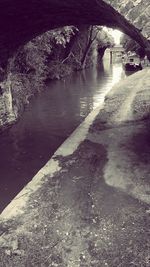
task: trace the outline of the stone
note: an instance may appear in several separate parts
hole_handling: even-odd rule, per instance
[[[63,1],[59,0],[55,2],[54,0],[44,1],[35,0],[33,1],[25,1],[23,2],[14,0],[12,4],[12,0],[7,0],[6,4],[3,0],[0,4],[0,23],[6,27],[0,27],[0,61],[6,64],[8,57],[12,56],[19,46],[23,45],[37,35],[39,35],[51,29],[66,25],[81,25],[86,24],[91,25],[93,24],[117,27],[124,31],[128,31],[133,37],[135,39],[143,41],[139,33],[134,26],[134,19],[131,18],[129,22],[127,20],[129,11],[132,11],[132,15],[136,11],[136,19],[139,19],[145,13],[145,9],[149,6],[149,0],[142,1],[126,0],[128,1],[122,0],[119,1],[115,0],[108,0],[102,1],[92,0],[73,1],[67,0]],[[146,25],[149,20],[149,14],[146,17]],[[125,8],[123,13],[120,11],[123,6]],[[149,32],[146,32],[147,36],[149,36]],[[142,27],[146,26],[144,23]],[[63,11],[63,17],[62,14],[62,9]],[[118,13],[119,11],[122,16]]]
[[[6,255],[11,256],[11,250],[7,249],[6,248],[5,253]]]
[[[140,28],[138,29],[142,29],[142,33],[146,38],[150,39],[150,27],[148,27],[149,23],[150,5],[150,4],[149,0],[141,1],[143,0],[136,0],[138,1],[132,0],[123,0],[117,1],[119,0],[105,0],[105,2],[106,2],[116,9],[119,12],[128,19],[130,23],[132,23],[134,26]],[[144,16],[144,20],[142,19]]]
[[[24,256],[25,252],[26,251],[22,250],[17,249],[13,251],[12,254],[18,256]]]

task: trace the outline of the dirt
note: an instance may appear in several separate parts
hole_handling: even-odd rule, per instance
[[[60,159],[62,165],[62,169],[60,173],[54,177],[49,179],[45,185],[33,195],[28,204],[24,216],[18,216],[17,220],[8,222],[1,225],[1,234],[5,241],[1,247],[0,252],[2,267],[44,266],[73,267],[98,266],[108,266],[112,267],[121,266],[149,266],[148,259],[148,239],[147,235],[148,221],[147,204],[142,203],[117,189],[107,185],[104,180],[104,168],[107,161],[107,150],[102,145],[86,140],[72,156]]]
[[[124,115],[122,121],[113,122],[108,116],[109,110],[108,102],[101,113],[97,117],[85,139],[74,152],[68,156],[58,156],[52,160],[59,164],[58,171],[52,176],[46,171],[44,182],[40,188],[31,194],[22,214],[15,217],[9,220],[1,220],[0,231],[0,261],[2,267],[106,267],[104,266],[113,267],[149,267],[150,263],[149,218],[150,213],[149,180],[150,167],[149,146],[149,119],[134,117],[128,121]],[[135,98],[133,98],[129,106],[131,110]],[[122,98],[126,99],[124,93]]]

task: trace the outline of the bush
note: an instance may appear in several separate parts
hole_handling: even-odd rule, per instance
[[[71,74],[72,73],[72,69],[71,66],[68,65],[60,62],[61,61],[51,61],[48,67],[48,71],[47,78],[49,80],[56,79],[60,79],[66,76]]]

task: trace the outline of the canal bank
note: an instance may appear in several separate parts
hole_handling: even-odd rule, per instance
[[[87,116],[90,112],[103,102],[105,96],[112,86],[117,82],[124,77],[124,71],[121,63],[115,63],[110,66],[109,59],[105,59],[103,64],[82,71],[76,72],[63,80],[51,81],[43,90],[40,94],[33,97],[19,121],[11,127],[11,128],[0,134],[0,150],[2,156],[0,162],[0,213],[9,203],[48,161],[57,149],[70,135],[80,124]]]
[[[149,266],[149,241],[148,237],[149,195],[150,190],[149,186],[150,160],[149,152],[150,140],[149,136],[150,88],[150,70],[146,69],[127,78],[112,89],[106,98],[104,105],[95,109],[55,153],[53,157],[3,212],[1,216],[1,234],[0,243],[1,249],[0,253],[3,266],[21,267],[26,266],[56,266],[60,267],[107,266],[113,267],[120,266]]]

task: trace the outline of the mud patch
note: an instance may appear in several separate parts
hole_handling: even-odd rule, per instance
[[[135,154],[136,160],[137,162],[141,162],[147,164],[149,164],[150,162],[150,153],[149,155],[150,147],[150,120],[146,120],[144,124],[142,126],[140,130],[134,133],[133,132],[132,138],[128,139],[128,143],[126,143],[125,147],[130,151],[131,151]]]
[[[16,217],[15,221],[8,221],[2,229],[2,239],[6,242],[1,242],[0,259],[4,266],[19,267],[29,266],[34,267],[40,266],[45,267],[51,266],[58,267],[95,267],[108,266],[112,267],[121,266],[144,266],[148,267],[148,240],[147,235],[148,219],[147,206],[140,203],[131,197],[105,184],[103,177],[104,173],[104,168],[107,162],[107,151],[103,145],[85,140],[72,155],[66,157],[56,156],[60,163],[60,171],[52,177],[47,175],[46,183],[34,193],[28,202],[24,215]]]

